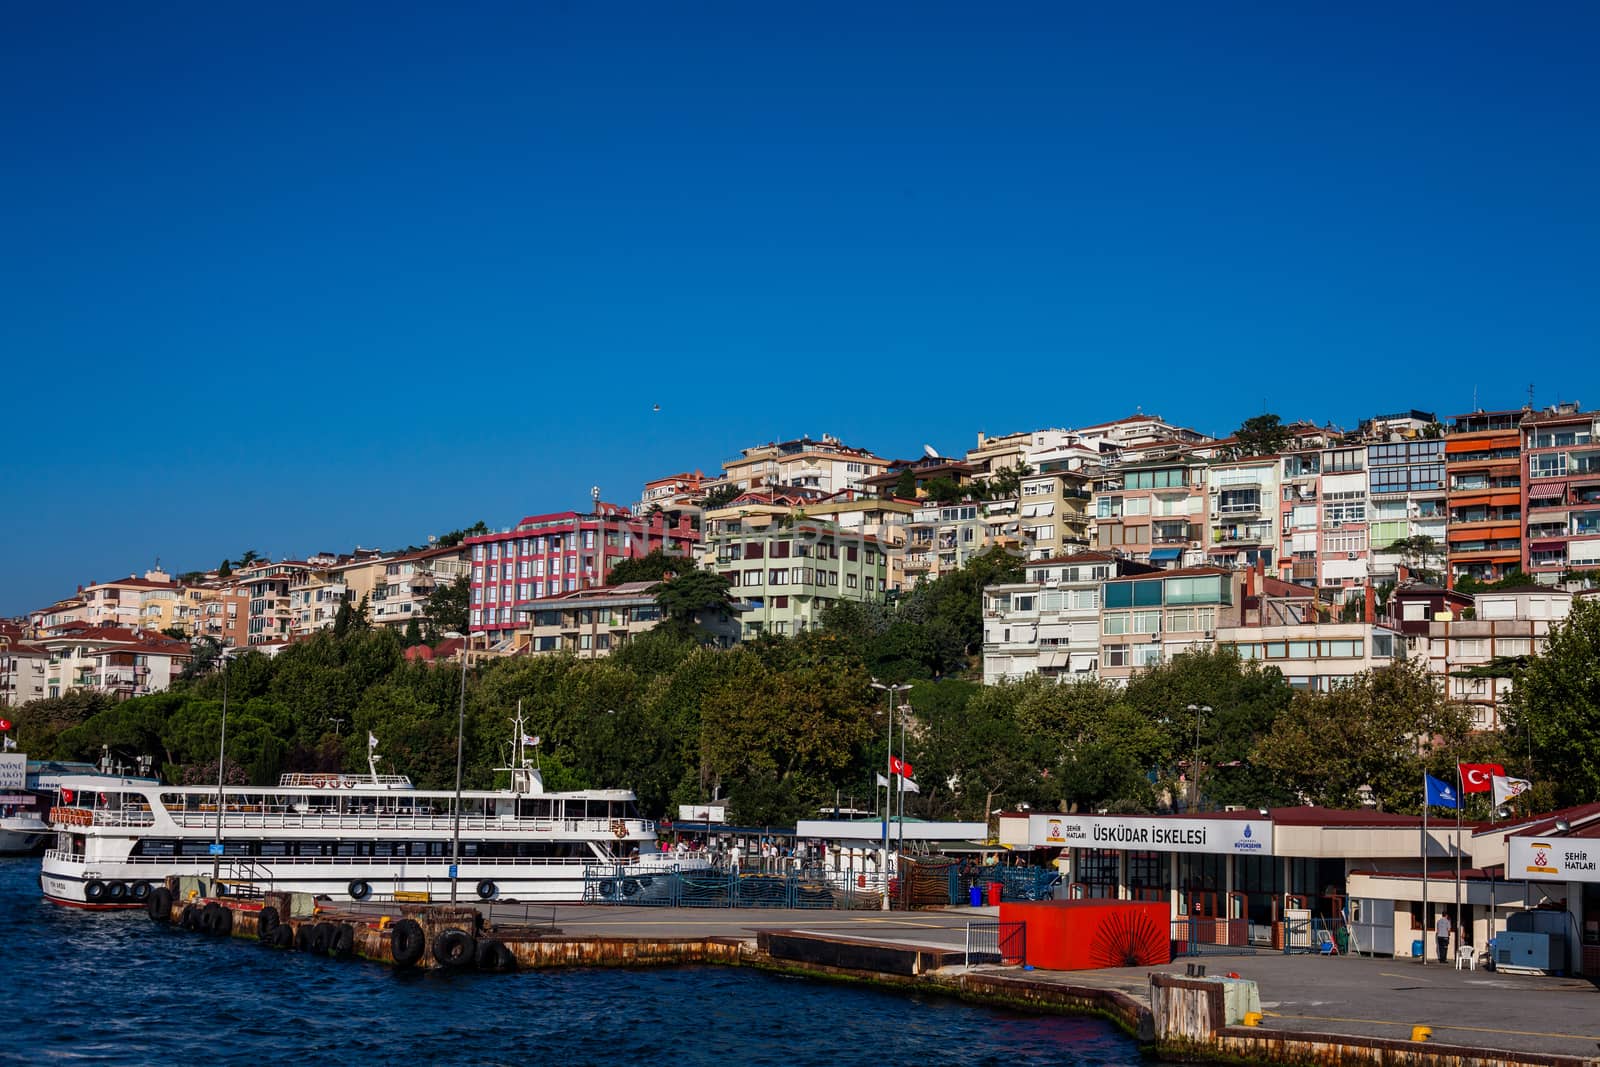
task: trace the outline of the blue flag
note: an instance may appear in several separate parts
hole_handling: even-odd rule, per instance
[[[1432,806],[1437,806],[1454,809],[1458,807],[1458,798],[1456,788],[1449,783],[1425,774],[1425,804]]]

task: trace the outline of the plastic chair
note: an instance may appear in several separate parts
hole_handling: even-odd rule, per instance
[[[1455,962],[1456,969],[1461,970],[1464,964],[1469,971],[1474,971],[1477,959],[1477,952],[1473,946],[1463,944],[1458,947]]]

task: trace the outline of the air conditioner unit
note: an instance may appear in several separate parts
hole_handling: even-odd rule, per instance
[[[1215,640],[1215,630],[1207,630],[1202,632],[1205,640]]]
[[[1347,560],[1356,560],[1358,557],[1358,553],[1352,550],[1347,552]]]

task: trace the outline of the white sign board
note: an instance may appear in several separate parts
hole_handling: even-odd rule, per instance
[[[15,789],[19,790],[25,788],[27,756],[23,754],[0,754],[0,789]]]
[[[726,805],[680,805],[679,810],[679,821],[700,821],[716,823],[724,823],[726,819]]]
[[[1600,840],[1592,839],[1513,837],[1508,840],[1507,879],[1539,879],[1588,882],[1600,882]]]
[[[1272,855],[1272,824],[1266,820],[1191,819],[1135,816],[1059,815],[1029,814],[1029,844],[1039,846],[1114,849],[1124,851],[1142,851]]]
[[[982,822],[925,822],[908,820],[903,825],[897,821],[889,823],[889,838],[891,843],[901,841],[983,841],[987,835],[987,824]],[[802,839],[815,838],[846,841],[881,841],[884,834],[884,823],[881,819],[864,821],[830,820],[798,820],[796,836]]]

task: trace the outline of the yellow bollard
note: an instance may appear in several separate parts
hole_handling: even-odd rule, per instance
[[[1417,1025],[1412,1028],[1410,1039],[1414,1042],[1425,1042],[1432,1036],[1432,1028],[1424,1025]]]
[[[1262,1019],[1262,1013],[1258,1012],[1248,1012],[1244,1015],[1243,1024],[1248,1027],[1254,1027],[1259,1026]]]
[[[379,918],[378,928],[382,930],[386,928],[390,922],[390,916],[386,915]]]

